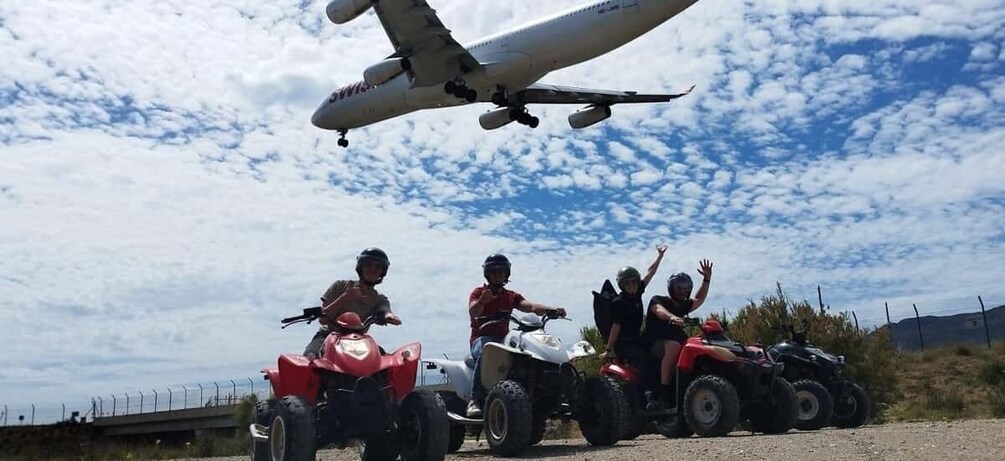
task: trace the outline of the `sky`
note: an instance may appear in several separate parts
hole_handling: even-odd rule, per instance
[[[648,266],[660,242],[670,246],[648,294],[661,294],[666,276],[681,269],[696,278],[700,258],[715,262],[709,300],[698,314],[737,309],[783,286],[791,297],[817,302],[817,285],[834,311],[853,311],[867,326],[885,321],[884,302],[895,320],[913,315],[912,302],[923,314],[978,309],[977,294],[990,305],[1005,304],[1005,180],[1005,1],[825,0],[703,0],[651,32],[606,56],[545,76],[544,83],[656,93],[696,87],[693,93],[672,103],[613,107],[613,118],[585,130],[571,130],[565,118],[579,106],[529,107],[542,121],[537,130],[516,124],[486,133],[476,121],[490,104],[419,112],[349,133],[350,149],[338,148],[336,134],[310,126],[310,113],[334,88],[359,80],[364,69],[394,51],[372,12],[342,26],[329,23],[319,1],[87,1],[0,2],[0,351],[0,404],[82,402],[95,395],[252,376],[282,353],[299,353],[313,334],[313,325],[279,329],[279,319],[314,305],[332,280],[353,277],[354,258],[364,247],[379,246],[390,254],[391,269],[381,288],[405,323],[374,332],[385,348],[421,340],[424,356],[463,356],[467,343],[466,296],[482,280],[480,263],[488,253],[503,252],[514,262],[511,287],[534,301],[568,308],[572,321],[548,325],[568,344],[592,321],[591,293],[623,265]],[[460,44],[581,4],[576,0],[428,1]]]

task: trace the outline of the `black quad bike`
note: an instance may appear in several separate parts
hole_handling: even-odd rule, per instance
[[[766,354],[774,361],[785,364],[784,377],[792,383],[799,400],[799,413],[796,428],[800,430],[815,430],[830,425],[842,428],[860,427],[869,417],[870,403],[867,395],[861,387],[844,376],[842,372],[845,362],[844,357],[827,353],[808,342],[804,324],[803,330],[797,330],[791,325],[776,325],[771,328],[789,333],[790,338],[767,348]]]

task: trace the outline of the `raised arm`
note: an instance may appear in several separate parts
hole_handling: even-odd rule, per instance
[[[698,272],[703,276],[703,280],[698,291],[695,296],[693,305],[691,311],[698,309],[704,302],[707,296],[712,274],[712,264],[709,260],[705,259],[700,262]]]
[[[645,276],[643,277],[642,284],[647,286],[658,270],[660,264],[665,252],[667,249],[667,245],[661,244],[656,247],[658,254],[654,261],[650,265],[647,269]]]

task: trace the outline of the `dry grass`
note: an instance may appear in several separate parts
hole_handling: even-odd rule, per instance
[[[1005,343],[998,343],[992,349],[971,345],[951,345],[921,352],[899,352],[896,361],[899,379],[897,385],[901,397],[889,410],[889,419],[901,421],[917,421],[921,420],[985,418],[1005,416],[1005,362],[1002,358],[1005,354]]]

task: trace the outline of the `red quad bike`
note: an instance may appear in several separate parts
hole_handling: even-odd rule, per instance
[[[766,359],[763,353],[755,348],[749,348],[726,337],[720,322],[710,319],[701,325],[701,336],[689,338],[681,349],[676,372],[676,408],[646,410],[641,377],[636,364],[629,364],[617,359],[603,365],[600,371],[601,375],[614,378],[622,384],[628,401],[629,415],[627,427],[622,430],[622,439],[635,438],[644,431],[647,424],[653,423],[658,432],[667,437],[686,437],[694,433],[704,437],[724,436],[733,430],[741,419],[748,420],[753,431],[768,433],[785,433],[795,425],[797,414],[797,400],[793,387],[781,377],[784,365]],[[697,319],[685,318],[687,325],[697,326],[701,322]]]
[[[339,316],[323,344],[321,355],[313,360],[301,355],[285,354],[278,357],[278,369],[264,369],[265,379],[270,381],[274,399],[258,402],[250,429],[252,461],[295,461],[314,460],[317,449],[330,445],[342,448],[355,445],[363,461],[393,461],[400,457],[406,461],[441,461],[445,457],[448,436],[446,410],[441,400],[431,391],[414,389],[421,350],[420,343],[408,344],[390,354],[385,354],[366,330],[372,324],[384,325],[384,313],[377,313],[362,321],[356,313],[348,312]],[[282,319],[284,326],[316,320],[321,314],[321,307],[305,308],[303,315]]]

